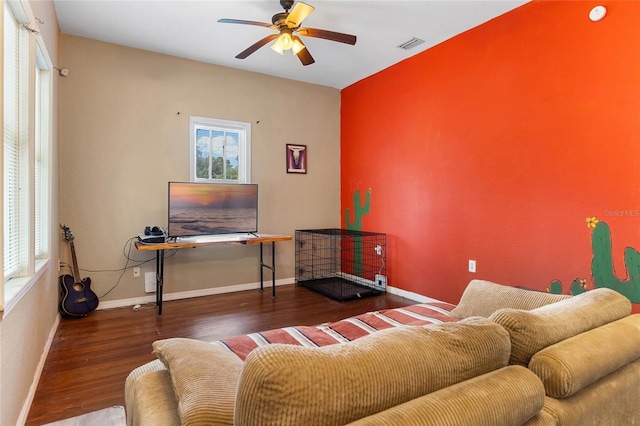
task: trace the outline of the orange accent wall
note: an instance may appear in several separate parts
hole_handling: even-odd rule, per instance
[[[574,278],[585,278],[591,290],[591,230],[587,228],[585,218],[595,216],[611,226],[615,272],[621,280],[627,276],[622,252],[626,246],[640,247],[640,130],[640,1],[533,1],[342,90],[341,131],[341,211],[352,206],[354,190],[371,190],[371,210],[363,219],[363,230],[388,233],[387,261],[390,286],[456,303],[467,283],[475,278],[545,290],[553,280],[560,280],[567,291]],[[589,10],[600,3],[609,10],[602,22],[590,22]],[[468,273],[468,259],[477,260],[477,273]]]

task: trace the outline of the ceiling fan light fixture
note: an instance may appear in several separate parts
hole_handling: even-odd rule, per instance
[[[296,55],[301,51],[305,49],[306,49],[306,47],[301,41],[297,39],[293,39],[292,46],[292,52]]]
[[[283,30],[278,37],[279,38],[275,41],[274,46],[278,45],[283,51],[291,49],[292,45],[293,45],[293,41],[291,38],[291,32],[284,30]]]
[[[269,47],[277,53],[281,55],[283,55],[284,50],[282,46],[279,42],[279,39],[278,39]]]

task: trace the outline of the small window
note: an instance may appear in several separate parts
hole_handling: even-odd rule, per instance
[[[192,116],[190,120],[190,180],[196,182],[204,182],[208,181],[238,183],[250,183],[250,150],[251,128],[250,123],[239,122]]]

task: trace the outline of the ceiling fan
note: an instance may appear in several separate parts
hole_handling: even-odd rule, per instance
[[[300,28],[302,21],[314,11],[314,7],[302,2],[297,2],[294,7],[294,0],[280,0],[280,4],[284,8],[285,12],[276,13],[272,18],[272,23],[224,18],[217,21],[221,23],[229,23],[262,26],[276,30],[279,33],[269,35],[255,43],[237,55],[237,59],[244,59],[271,41],[276,40],[271,46],[273,50],[282,55],[285,50],[291,49],[304,66],[314,63],[315,61],[299,36],[313,37],[354,45],[355,45],[357,36],[327,30],[311,28]]]

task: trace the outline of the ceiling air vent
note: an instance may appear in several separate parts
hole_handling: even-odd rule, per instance
[[[424,40],[414,37],[409,40],[399,45],[398,47],[403,49],[408,50],[414,47],[423,43],[424,43]]]

